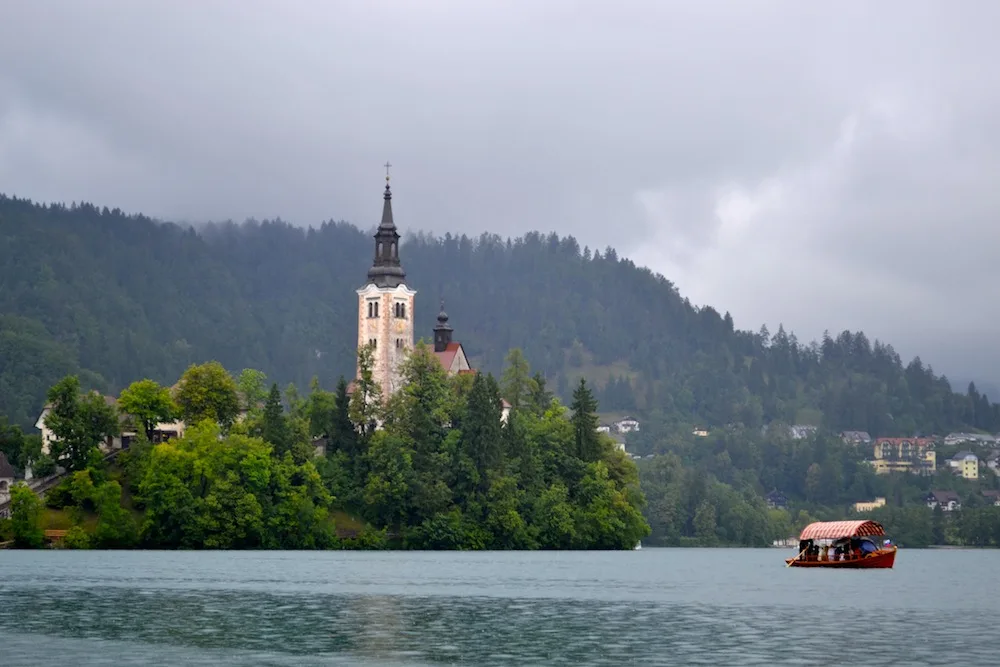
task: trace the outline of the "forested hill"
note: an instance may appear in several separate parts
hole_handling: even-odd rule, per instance
[[[774,335],[735,330],[731,318],[708,307],[695,309],[666,279],[617,256],[612,249],[590,252],[570,237],[534,234],[518,239],[414,236],[402,221],[402,259],[409,285],[417,289],[417,335],[430,337],[440,298],[445,299],[455,334],[479,366],[497,372],[508,349],[518,346],[564,398],[579,374],[592,380],[604,410],[654,413],[679,425],[763,424],[776,420],[883,434],[940,433],[958,429],[1000,430],[1000,409],[971,387],[958,393],[917,359],[905,365],[891,347],[849,331],[806,346],[780,328]],[[346,223],[327,223],[307,231],[279,221],[213,225],[199,231],[87,204],[44,206],[0,195],[0,414],[25,425],[35,421],[47,388],[69,372],[79,374],[84,384],[112,392],[143,376],[172,384],[190,364],[216,358],[232,371],[256,367],[279,381],[304,385],[314,376],[331,388],[339,374],[353,374],[356,342],[356,290],[364,280],[373,250],[370,234]]]

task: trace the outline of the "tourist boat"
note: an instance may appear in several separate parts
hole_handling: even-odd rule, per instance
[[[885,532],[883,526],[877,522],[869,520],[856,520],[854,521],[816,522],[805,527],[799,538],[799,552],[794,558],[785,559],[788,567],[867,568],[892,568],[898,548],[885,538]]]

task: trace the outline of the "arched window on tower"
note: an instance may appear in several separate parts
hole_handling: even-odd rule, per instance
[[[397,257],[397,246],[395,242],[393,242],[390,246],[390,250],[392,258],[392,259],[396,259]]]
[[[379,304],[376,300],[373,305],[374,305],[374,317],[377,318],[379,317]]]
[[[373,317],[373,302],[368,302],[367,307],[368,305],[368,317],[371,318]]]
[[[380,241],[377,246],[377,254],[378,258],[382,258],[383,254],[383,243]]]

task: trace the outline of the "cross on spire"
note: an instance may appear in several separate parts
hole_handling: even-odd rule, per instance
[[[387,161],[384,166],[385,166],[386,170],[386,181],[390,181],[390,175],[389,170],[391,166],[392,166],[390,162]]]

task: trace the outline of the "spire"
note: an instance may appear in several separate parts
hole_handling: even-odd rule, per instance
[[[434,327],[434,352],[443,352],[452,341],[452,335],[453,329],[448,323],[448,316],[444,309],[444,301],[442,298],[441,303],[440,311],[437,317],[438,324]]]
[[[388,170],[391,164],[386,162],[386,184],[383,197],[384,201],[381,221],[375,236],[375,251],[373,264],[368,273],[368,281],[380,287],[396,287],[405,281],[405,273],[400,263],[398,252],[398,242],[400,238],[394,223],[391,205],[391,192],[389,182],[390,178]]]
[[[391,203],[390,176],[387,170],[391,165],[387,162],[385,166],[387,168],[385,191],[384,192],[384,201],[382,217],[379,229],[395,229],[392,212]]]

